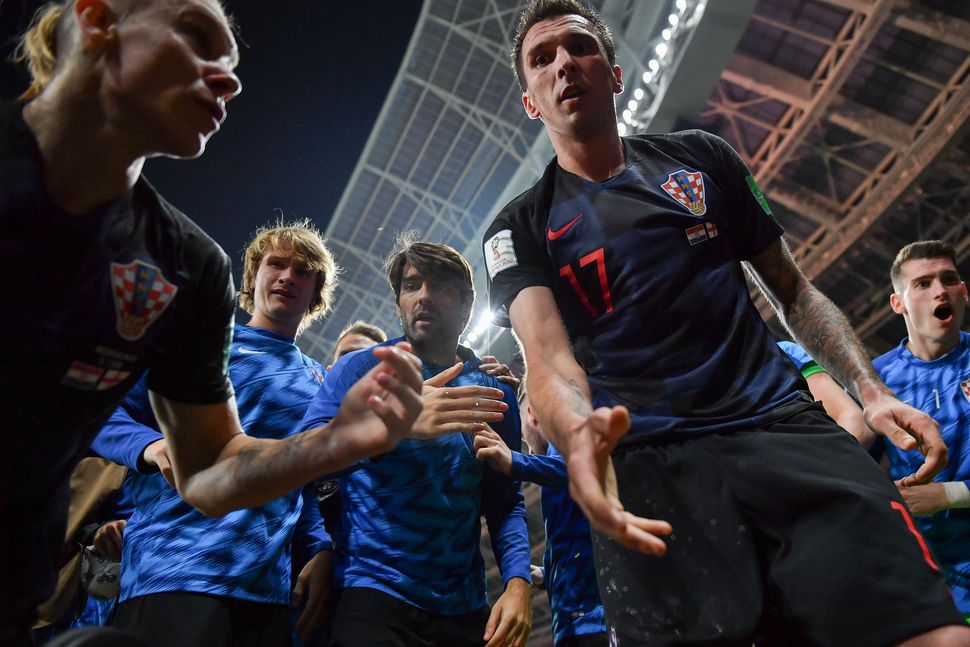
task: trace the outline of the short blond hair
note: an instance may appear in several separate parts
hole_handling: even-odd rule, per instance
[[[280,220],[273,224],[257,229],[243,254],[243,271],[242,288],[239,294],[239,306],[251,315],[255,307],[253,290],[258,269],[267,250],[289,250],[297,260],[304,264],[311,270],[317,272],[316,293],[298,329],[297,335],[315,321],[328,313],[332,307],[334,293],[340,270],[321,233],[308,218],[290,222]]]

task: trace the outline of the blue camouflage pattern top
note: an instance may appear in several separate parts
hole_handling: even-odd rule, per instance
[[[904,339],[899,346],[874,360],[873,365],[886,385],[895,392],[898,398],[933,417],[940,425],[940,431],[948,450],[949,463],[933,480],[939,482],[961,481],[970,487],[970,333],[961,332],[959,345],[942,357],[928,362],[915,357],[906,347],[908,338]],[[943,510],[930,516],[915,517],[916,522],[943,569],[959,610],[970,615],[970,508]],[[889,460],[892,479],[899,479],[915,472],[924,460],[917,450],[901,450],[879,436]]]
[[[450,434],[431,440],[403,440],[393,451],[361,462],[340,474],[341,517],[334,538],[339,549],[334,556],[333,579],[335,588],[371,587],[422,609],[444,615],[462,615],[487,605],[484,561],[480,551],[481,515],[485,517],[494,553],[505,585],[512,576],[531,582],[528,537],[524,501],[517,482],[488,468],[475,458],[470,435]],[[312,429],[333,419],[345,394],[363,375],[378,363],[369,348],[342,357],[328,372],[323,386],[301,422],[301,429]],[[458,347],[465,369],[449,386],[480,385],[502,389],[509,408],[502,422],[491,426],[516,451],[521,447],[520,426],[516,396],[510,387],[477,370],[481,362],[468,348]],[[426,380],[444,369],[427,363],[422,370]],[[402,337],[381,344],[392,345]]]
[[[558,644],[568,638],[607,631],[603,607],[598,589],[589,521],[569,495],[566,463],[564,458],[550,442],[545,455],[525,455],[513,451],[511,475],[515,478],[539,484],[546,537],[546,546],[543,559],[547,592],[552,613],[553,641]]]
[[[312,489],[297,490],[261,506],[234,511],[220,518],[208,518],[181,499],[177,491],[141,460],[145,446],[163,438],[149,404],[146,380],[142,378],[96,438],[93,449],[106,458],[130,467],[124,486],[135,507],[124,532],[120,601],[148,594],[177,591],[203,593],[265,603],[290,604],[292,551],[303,561],[320,550],[332,548],[332,542],[324,530]],[[247,434],[259,438],[284,438],[295,434],[306,407],[319,389],[324,371],[320,364],[301,353],[293,340],[262,329],[236,324],[228,369],[235,389],[241,422]]]

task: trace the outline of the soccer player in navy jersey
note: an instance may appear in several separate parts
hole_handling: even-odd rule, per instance
[[[471,269],[459,252],[444,244],[416,241],[413,234],[402,235],[387,262],[387,274],[406,339],[424,364],[424,409],[414,426],[418,433],[447,431],[454,432],[429,441],[406,440],[394,450],[356,465],[340,476],[341,515],[335,534],[334,586],[338,589],[332,625],[331,645],[439,645],[443,647],[524,645],[532,623],[529,552],[525,506],[517,483],[476,461],[470,434],[490,424],[511,447],[520,447],[519,417],[514,389],[479,369],[483,361],[457,342],[471,315],[474,297]],[[336,412],[344,393],[375,363],[370,354],[360,352],[348,354],[334,365],[301,424],[308,429],[328,421]],[[480,550],[481,519],[484,515],[502,577],[504,593],[488,610],[484,564]]]
[[[566,463],[562,456],[543,434],[524,387],[518,393],[523,436],[528,444],[530,453],[514,452],[496,433],[489,429],[474,433],[476,457],[487,462],[490,467],[517,480],[540,484],[542,514],[544,521],[546,541],[542,572],[552,614],[553,639],[555,647],[605,647],[608,643],[602,603],[597,586],[589,522],[569,496]]]
[[[901,249],[890,270],[893,292],[890,299],[892,309],[905,320],[907,335],[897,347],[874,360],[873,364],[884,381],[902,399],[932,416],[941,426],[941,433],[949,451],[950,463],[931,483],[912,485],[901,484],[900,490],[918,525],[946,574],[959,609],[970,621],[970,455],[970,333],[962,330],[968,298],[967,288],[958,271],[954,247],[939,240],[914,242]],[[919,456],[914,450],[902,450],[888,443],[883,443],[889,458],[891,476],[900,481],[919,461]]]
[[[212,515],[274,499],[320,475],[392,446],[405,435],[420,410],[420,378],[415,361],[398,348],[377,349],[385,363],[348,398],[334,426],[282,441],[259,440],[243,434],[226,368],[235,296],[228,257],[199,227],[169,203],[141,176],[147,157],[197,158],[226,117],[226,104],[240,93],[237,44],[219,0],[63,0],[43,5],[22,41],[21,52],[34,81],[19,101],[0,101],[0,318],[5,345],[0,384],[0,553],[5,557],[0,579],[0,644],[26,644],[38,604],[52,593],[65,527],[69,475],[104,422],[146,370],[151,370],[150,389],[154,409],[169,443],[179,490],[190,502]]]
[[[125,487],[135,507],[124,531],[120,602],[112,624],[137,636],[152,646],[289,645],[292,561],[296,563],[295,602],[307,602],[296,628],[305,637],[324,616],[329,592],[332,541],[323,528],[312,485],[295,490],[267,504],[232,512],[218,519],[206,517],[186,503],[175,490],[167,442],[153,416],[144,379],[137,384],[95,439],[92,448],[103,456],[130,468]],[[324,368],[299,350],[294,341],[300,332],[331,309],[338,268],[319,231],[305,220],[259,228],[244,252],[243,284],[239,305],[252,315],[247,325],[236,324],[228,367],[244,429],[252,437],[280,439],[292,436],[323,379]]]
[[[535,0],[522,12],[513,46],[513,66],[527,114],[541,120],[557,154],[538,183],[502,209],[483,237],[492,306],[512,327],[524,348],[529,393],[543,428],[567,459],[571,493],[597,531],[593,546],[608,625],[620,644],[820,644],[885,645],[910,639],[916,644],[968,644],[970,635],[900,496],[854,439],[840,429],[804,394],[805,383],[777,346],[748,295],[742,263],[746,263],[796,340],[861,399],[869,426],[908,450],[918,445],[927,458],[905,485],[925,482],[944,466],[946,452],[936,424],[925,414],[898,401],[877,377],[843,314],[799,272],[781,238],[782,231],[744,162],[722,139],[699,131],[620,138],[613,97],[624,89],[609,30],[596,13],[574,0]]]

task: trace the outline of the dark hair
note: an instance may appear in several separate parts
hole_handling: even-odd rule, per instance
[[[595,36],[605,53],[611,67],[616,63],[615,46],[611,31],[607,25],[594,10],[577,0],[534,0],[519,14],[511,57],[511,67],[517,83],[523,92],[527,90],[522,63],[522,47],[525,36],[531,27],[541,21],[564,15],[576,15],[588,20],[591,33]]]
[[[956,254],[953,246],[941,240],[930,240],[926,241],[917,241],[904,246],[897,254],[890,271],[890,275],[894,291],[901,292],[903,287],[899,284],[901,276],[901,268],[904,263],[911,260],[942,258],[949,258],[956,267]]]
[[[337,338],[338,345],[340,340],[349,335],[353,334],[362,336],[372,340],[376,343],[381,343],[387,340],[386,333],[376,325],[370,324],[361,320],[357,320],[342,331]]]
[[[452,282],[464,299],[474,301],[475,294],[472,279],[472,271],[468,261],[456,250],[447,244],[421,241],[420,231],[410,230],[397,235],[394,247],[386,259],[384,266],[389,283],[395,295],[395,302],[399,301],[402,278],[405,266],[410,265],[426,277],[434,277],[440,280]]]

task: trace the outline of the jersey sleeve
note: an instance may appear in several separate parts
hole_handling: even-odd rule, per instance
[[[143,459],[144,450],[148,445],[165,438],[160,432],[149,401],[146,383],[147,379],[144,375],[130,391],[121,405],[110,417],[93,441],[92,450],[103,458],[127,467],[132,470],[144,473],[153,473],[158,471],[158,467],[148,465]]]
[[[743,159],[724,139],[703,131],[689,131],[700,138],[698,152],[705,157],[710,149],[711,160],[704,160],[704,169],[725,192],[729,201],[725,226],[731,233],[732,243],[739,260],[746,261],[751,259],[782,235],[784,230],[775,218],[768,203]]]
[[[323,383],[307,409],[298,427],[301,432],[310,430],[328,424],[339,412],[340,404],[346,394],[355,383],[378,363],[371,351],[360,351],[343,357],[327,372]]]
[[[512,577],[519,577],[531,583],[529,544],[526,508],[518,483],[510,476],[506,476],[486,467],[482,481],[482,511],[486,521],[494,554],[502,576],[503,588]],[[516,398],[504,383],[501,387],[506,393],[504,400],[509,406],[504,419],[495,429],[513,452],[520,452],[521,446],[520,423]]]
[[[215,404],[227,401],[234,394],[228,375],[229,349],[232,337],[235,306],[234,290],[229,259],[217,245],[202,233],[189,235],[185,243],[185,265],[189,274],[195,277],[176,297],[175,320],[155,346],[149,360],[149,389],[171,400],[192,404]]]
[[[484,235],[483,249],[487,278],[489,307],[494,314],[493,322],[501,326],[510,327],[508,307],[522,289],[532,286],[552,287],[554,279],[548,261],[548,256],[537,233],[541,234],[543,226],[535,224],[539,215],[532,212],[532,192],[528,192],[511,203],[496,217]]]
[[[784,341],[779,341],[778,345],[801,372],[802,376],[806,378],[816,373],[825,372],[824,368],[817,364],[813,358],[800,346],[792,342]]]
[[[550,456],[534,454],[523,454],[513,451],[512,458],[511,476],[517,480],[530,482],[542,486],[562,489],[569,485],[565,460],[559,456]]]

